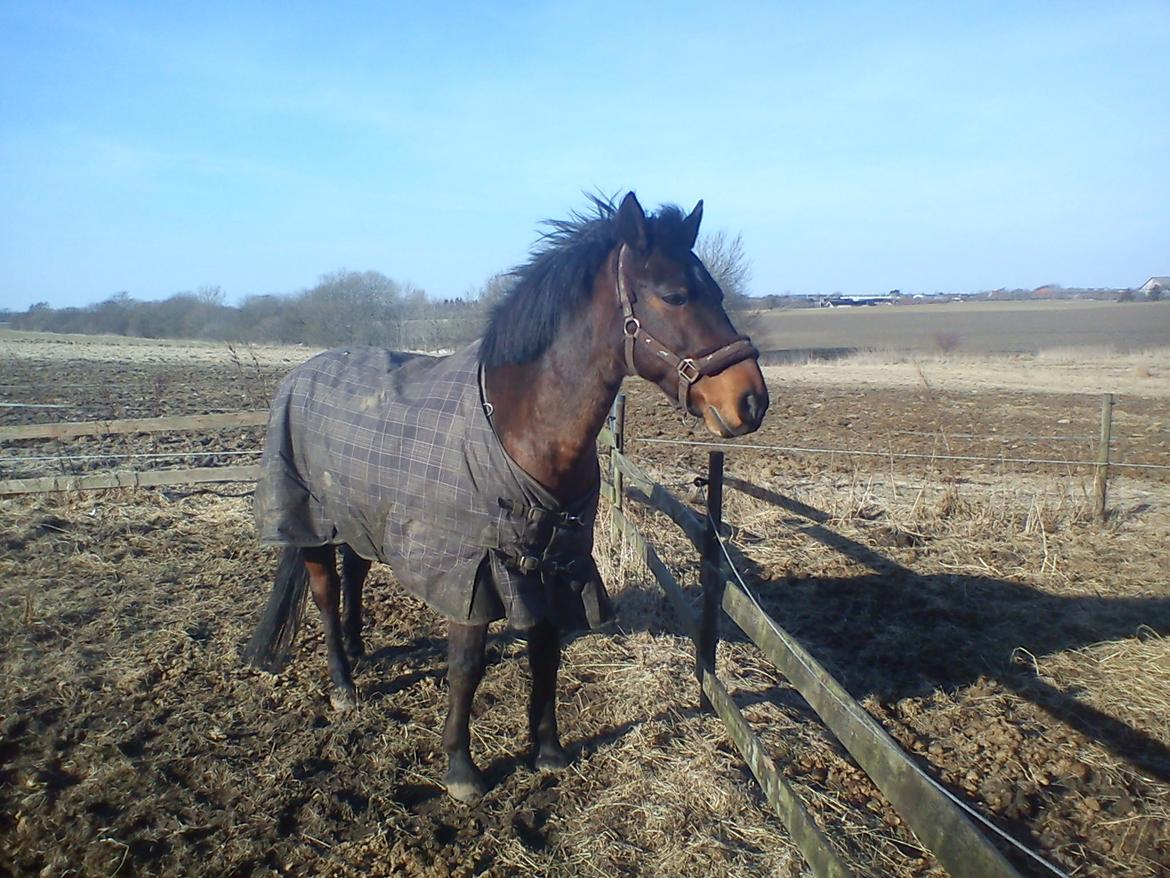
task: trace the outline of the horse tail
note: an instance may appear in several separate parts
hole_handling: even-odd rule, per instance
[[[258,626],[242,653],[243,660],[255,668],[278,673],[287,662],[299,628],[308,592],[309,579],[303,549],[296,547],[286,547],[282,554],[275,581]]]

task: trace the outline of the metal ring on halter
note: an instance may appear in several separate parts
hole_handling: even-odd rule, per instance
[[[634,338],[639,334],[641,327],[640,321],[635,317],[631,316],[626,318],[623,327],[623,332],[626,337]],[[631,325],[633,326],[633,330],[630,329]]]
[[[680,380],[688,384],[692,384],[702,376],[702,372],[692,358],[685,358],[680,360],[676,368]]]

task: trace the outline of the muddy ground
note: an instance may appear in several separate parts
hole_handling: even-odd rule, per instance
[[[311,619],[295,662],[279,678],[243,669],[237,657],[267,592],[275,554],[254,543],[247,484],[2,498],[0,511],[0,875],[506,875],[799,875],[804,867],[714,718],[697,711],[689,645],[651,578],[598,527],[599,553],[619,606],[614,630],[577,637],[567,646],[560,690],[562,731],[576,764],[561,776],[541,776],[527,766],[523,729],[527,671],[522,641],[500,628],[489,646],[492,664],[477,701],[473,749],[494,787],[473,809],[452,803],[442,794],[439,728],[445,704],[442,622],[377,567],[369,590],[367,658],[358,671],[363,706],[351,716],[329,710],[320,637]],[[817,378],[795,366],[768,371],[774,401],[766,426],[743,444],[884,452],[869,456],[742,448],[729,452],[727,512],[738,562],[761,600],[939,781],[1014,838],[1076,875],[1161,876],[1170,860],[1170,491],[1165,471],[1126,471],[1110,482],[1110,519],[1102,525],[1088,515],[1089,471],[1006,459],[1091,459],[1100,411],[1098,389],[1069,378],[1043,390],[950,384],[943,367],[927,363],[916,385]],[[63,408],[2,410],[5,423],[228,411],[261,405],[278,373],[304,352],[252,355],[161,348],[137,359],[103,351],[6,352],[4,399]],[[942,871],[804,703],[728,622],[719,670],[771,753],[859,875],[942,875]],[[256,448],[255,430],[201,436],[7,443],[0,479],[76,468],[239,463],[216,452]],[[706,441],[649,389],[632,387],[629,454],[692,503],[708,449],[647,440]],[[1117,458],[1170,465],[1168,406],[1154,361],[1148,394],[1127,392],[1116,409]],[[686,586],[696,589],[694,554],[672,528],[645,512],[642,522]],[[82,460],[20,463],[8,457],[94,455]],[[174,451],[175,459],[117,456]]]

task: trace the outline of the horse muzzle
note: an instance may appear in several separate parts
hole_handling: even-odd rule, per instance
[[[769,405],[769,394],[755,359],[738,363],[718,374],[704,378],[693,386],[692,397],[694,407],[711,433],[722,438],[730,438],[752,433],[761,426]]]

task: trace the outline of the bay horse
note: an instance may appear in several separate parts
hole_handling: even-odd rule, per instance
[[[534,767],[549,772],[569,764],[556,724],[556,684],[563,631],[603,624],[613,613],[590,551],[600,485],[596,439],[625,377],[636,376],[658,385],[680,409],[702,419],[710,432],[725,439],[757,430],[770,402],[754,345],[731,326],[719,286],[693,251],[702,217],[702,201],[688,214],[669,204],[648,217],[632,191],[619,204],[593,197],[593,211],[552,222],[527,263],[514,270],[514,286],[492,309],[483,339],[448,358],[346,348],[316,356],[284,378],[270,415],[254,509],[262,541],[286,546],[266,608],[243,657],[254,666],[276,671],[287,661],[308,590],[322,616],[333,705],[346,710],[358,704],[350,662],[363,655],[361,606],[363,584],[373,559],[388,562],[403,585],[448,618],[449,706],[441,740],[449,762],[443,782],[451,798],[473,803],[488,789],[469,752],[469,711],[484,670],[488,622],[503,618],[526,635],[531,675],[529,729]]]

